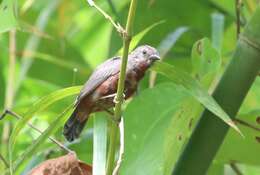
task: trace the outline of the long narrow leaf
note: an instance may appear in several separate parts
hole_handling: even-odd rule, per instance
[[[167,35],[161,42],[157,48],[160,54],[162,60],[163,59],[171,49],[182,35],[187,31],[188,31],[188,28],[186,27],[178,27],[177,29]],[[149,86],[151,89],[154,85],[156,80],[157,75],[156,72],[151,72],[150,75],[149,82]]]
[[[131,43],[129,50],[130,51],[132,51],[138,44],[143,37],[152,29],[160,24],[161,24],[165,21],[160,21],[158,22],[157,22],[151,25],[139,33],[134,36]],[[123,46],[118,52],[121,56],[122,51],[123,51]]]
[[[32,145],[27,148],[25,152],[14,164],[14,172],[24,163],[29,159],[33,157],[33,156],[36,152],[38,147],[54,132],[64,123],[60,122],[63,121],[64,118],[68,116],[64,114],[69,114],[69,111],[71,111],[73,104],[72,104],[63,111],[51,124],[37,139]]]
[[[167,77],[173,81],[175,83],[181,86],[191,95],[202,104],[209,110],[237,131],[242,135],[242,134],[238,128],[230,118],[228,115],[219,105],[213,98],[213,97],[209,95],[205,89],[203,89],[201,85],[187,73],[181,70],[180,70],[173,66],[166,63],[160,62],[156,62],[152,68],[152,70],[153,70]]]
[[[166,55],[178,40],[187,30],[188,32],[188,28],[186,27],[178,27],[178,28],[169,34],[162,40],[157,49],[158,49],[159,52],[161,57],[164,58]]]
[[[106,173],[106,160],[107,142],[107,120],[106,116],[97,113],[95,117],[94,118],[94,142],[93,149],[94,147],[93,154],[93,175],[105,175]]]
[[[66,97],[77,94],[80,90],[81,86],[74,86],[76,87],[71,87],[59,90],[52,93],[44,97],[38,101],[29,109],[21,120],[19,120],[19,121],[15,127],[10,137],[9,144],[9,151],[12,152],[12,149],[15,143],[15,141],[20,132],[22,128],[24,128],[26,124],[36,113],[41,111],[45,109],[57,101],[58,101]]]

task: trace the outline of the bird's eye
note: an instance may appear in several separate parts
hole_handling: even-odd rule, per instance
[[[145,50],[144,49],[142,53],[145,55],[147,54],[147,51]]]

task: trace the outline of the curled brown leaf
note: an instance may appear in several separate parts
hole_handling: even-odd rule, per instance
[[[45,161],[36,167],[32,169],[29,175],[92,175],[92,167],[79,160],[78,159],[75,153],[69,153],[69,154],[54,159],[50,159],[46,161]]]

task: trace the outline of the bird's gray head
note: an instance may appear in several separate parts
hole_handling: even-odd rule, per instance
[[[145,45],[137,47],[134,51],[132,51],[129,58],[132,59],[130,60],[138,63],[139,62],[147,63],[145,64],[150,65],[155,61],[160,59],[159,53],[156,49],[152,47],[147,45]]]

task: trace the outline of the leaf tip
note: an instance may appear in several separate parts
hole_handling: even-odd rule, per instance
[[[237,131],[242,138],[246,138],[245,137],[244,135],[234,122],[231,120],[227,122],[235,131]]]

